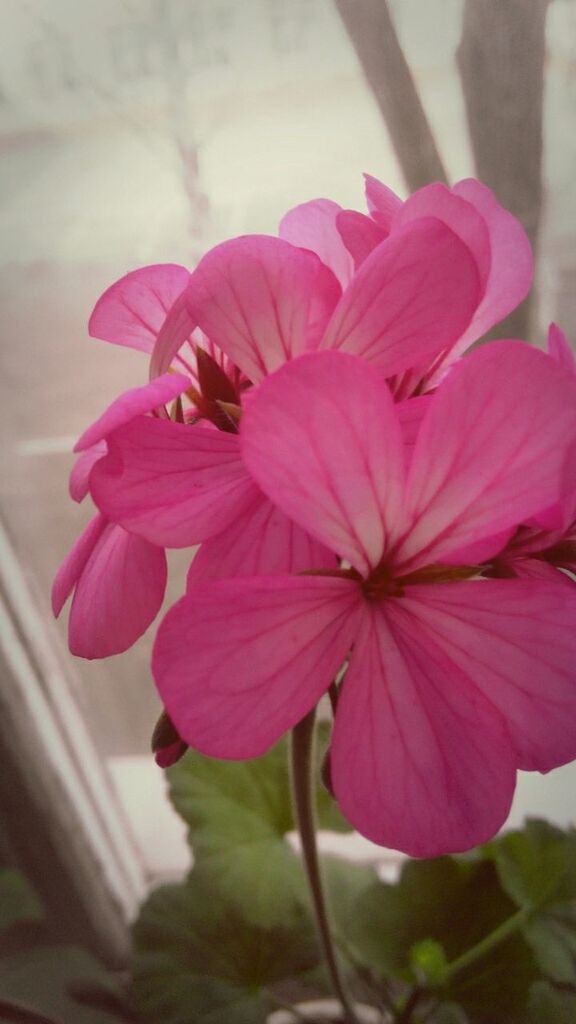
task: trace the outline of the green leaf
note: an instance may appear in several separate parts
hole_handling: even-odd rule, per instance
[[[286,834],[294,829],[291,800],[287,742],[283,740],[264,756],[255,760],[240,762],[218,761],[191,751],[167,772],[170,783],[170,795],[175,808],[188,825],[197,871],[207,869],[223,891],[236,899],[246,918],[263,927],[289,920],[307,897],[303,872],[299,859],[286,839]],[[318,824],[321,829],[344,831],[350,830],[329,794],[318,786]],[[327,723],[321,723],[318,760],[322,758],[328,735]]]
[[[9,869],[0,870],[0,931],[4,931],[21,922],[39,921],[44,918],[44,912],[41,904],[31,886],[20,872]]]
[[[576,833],[563,831],[542,820],[528,820],[523,830],[509,833],[492,841],[483,848],[484,855],[494,860],[503,888],[518,906],[538,909],[576,899]]]
[[[573,1024],[576,1019],[576,993],[555,990],[548,982],[538,981],[531,987],[528,1007],[530,1024]]]
[[[576,985],[576,907],[568,905],[564,907],[558,907],[540,915],[528,923],[524,929],[525,936],[532,949],[541,972],[550,979],[559,983]]]
[[[112,978],[86,951],[74,946],[43,946],[4,958],[0,961],[0,1000],[12,1001],[55,1020],[60,1024],[116,1024],[127,1019],[120,1013],[93,1008],[77,1001],[73,995],[75,986],[91,985],[117,994],[120,1003],[120,995]]]
[[[315,935],[304,909],[292,927],[278,926],[266,929],[247,922],[243,917],[236,901],[221,893],[207,878],[194,870],[185,884],[163,887],[152,894],[143,908],[134,929],[135,958],[133,987],[137,1006],[150,1020],[162,1024],[262,1024],[273,1007],[266,990],[270,987],[317,968],[319,956]]]
[[[449,962],[461,956],[516,912],[516,907],[501,887],[493,863],[476,858],[442,858],[426,861],[407,861],[397,886],[375,883],[360,897],[357,916],[351,923],[352,938],[365,963],[382,977],[392,974],[403,979],[410,977],[411,949],[429,939],[444,949]],[[505,1020],[511,1024],[522,1017],[529,985],[535,979],[535,966],[530,949],[520,935],[514,935],[473,965],[454,976],[444,991],[446,999],[459,1004],[472,1019]]]
[[[442,1003],[433,1011],[432,1015],[426,1018],[426,1024],[468,1024],[469,1019],[462,1009],[458,1004],[451,1002]]]

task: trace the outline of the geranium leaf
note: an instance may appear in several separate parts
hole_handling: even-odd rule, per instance
[[[0,870],[0,931],[10,928],[17,923],[42,920],[44,916],[44,910],[33,889],[21,873],[11,869]]]
[[[247,922],[236,903],[211,883],[206,873],[198,874],[194,869],[185,884],[166,886],[153,893],[143,908],[134,929],[135,955],[133,981],[134,995],[138,1009],[152,1020],[170,1024],[263,1024],[274,1006],[267,989],[318,968],[319,953],[314,930],[304,910],[292,926],[266,929]]]
[[[576,1019],[576,994],[572,992],[558,991],[546,982],[538,981],[531,988],[528,1008],[530,1024],[572,1024]]]
[[[490,842],[483,848],[485,856],[493,859],[503,887],[513,901],[520,907],[539,909],[550,907],[576,898],[576,835],[575,831],[565,832],[542,820],[533,819],[527,821],[523,830],[511,832]]]
[[[176,809],[188,825],[197,872],[207,868],[222,889],[237,901],[247,919],[263,927],[289,920],[306,897],[305,881],[300,861],[285,836],[295,828],[292,814],[287,746],[285,739],[263,757],[251,761],[231,762],[208,758],[192,751],[168,771],[171,799]],[[330,795],[318,786],[318,823],[320,828],[343,831],[350,828],[341,816]],[[327,738],[327,727],[322,725],[318,747],[318,761],[322,758]]]

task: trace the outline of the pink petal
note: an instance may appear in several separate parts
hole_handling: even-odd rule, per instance
[[[418,632],[418,622],[410,615],[411,602],[396,599],[368,609],[355,645],[339,699],[331,748],[332,784],[343,813],[360,832],[377,843],[420,857],[433,857],[470,848],[490,838],[503,823],[509,810],[515,783],[514,756],[503,718],[432,639]]]
[[[576,588],[558,574],[557,579],[504,579],[407,587],[405,603],[414,631],[424,634],[443,650],[457,672],[462,672],[503,717],[517,754],[519,769],[546,771],[576,758]]]
[[[282,219],[279,226],[279,236],[293,245],[311,250],[319,257],[323,264],[332,271],[343,287],[349,283],[354,269],[352,260],[344,245],[336,223],[341,207],[336,203],[327,199],[317,199],[302,204],[290,210]]]
[[[237,238],[223,243],[210,251],[201,261],[193,274],[186,295],[186,303],[189,315],[253,382],[257,382],[288,360],[302,353],[323,331],[341,292],[337,280],[312,252],[293,246],[281,239],[255,235]],[[309,337],[311,320],[313,324],[313,338]]]
[[[367,205],[371,216],[377,224],[389,233],[391,229],[393,219],[402,206],[402,200],[387,186],[369,174],[364,174]]]
[[[551,323],[549,327],[548,336],[548,353],[554,359],[570,373],[576,374],[576,356],[564,333],[556,324]]]
[[[337,565],[335,555],[295,524],[269,501],[264,495],[260,494],[252,506],[222,533],[204,542],[195,556],[188,575],[188,586],[212,579],[224,579],[237,576],[256,576],[298,573],[306,570],[325,568],[334,569]]]
[[[187,289],[185,289],[172,306],[157,336],[152,352],[150,363],[150,379],[153,380],[168,371],[182,346],[190,340],[192,333],[197,328],[197,324],[191,316],[187,306]]]
[[[69,622],[69,644],[71,652],[80,657],[90,659],[107,657],[127,650],[144,633],[159,611],[165,591],[167,571],[164,551],[112,524],[107,524],[84,567],[77,584],[72,603]]]
[[[302,577],[270,577],[221,581],[194,588],[170,610],[159,629],[153,656],[153,673],[164,704],[182,739],[208,756],[235,759],[253,758],[262,754],[313,707],[332,682],[352,643],[360,597],[358,586],[342,578]]]
[[[474,206],[439,182],[421,188],[408,198],[398,211],[394,221],[394,230],[414,220],[431,217],[438,219],[453,231],[464,243],[470,251],[475,260],[480,282],[482,296],[486,288],[491,262],[491,248],[488,228],[484,219]]]
[[[340,349],[367,358],[388,376],[419,365],[425,357],[431,357],[453,344],[465,329],[478,304],[480,293],[476,263],[468,248],[452,231],[438,220],[427,217],[401,227],[375,249],[359,269],[337,306],[321,345],[322,348]]]
[[[388,387],[375,368],[345,353],[327,352],[304,355],[263,382],[247,406],[241,425],[241,446],[246,465],[262,489],[283,512],[330,549],[364,573],[377,564],[392,538],[391,533],[398,520],[403,490],[404,458],[400,429]]]
[[[546,581],[569,586],[574,586],[574,581],[566,574],[554,565],[537,558],[523,557],[516,558],[507,558],[503,561],[516,575],[522,579],[533,579]]]
[[[499,204],[490,189],[475,179],[466,179],[457,183],[452,191],[473,206],[484,219],[489,233],[491,253],[490,270],[484,296],[470,325],[459,340],[453,355],[459,354],[517,307],[530,291],[533,275],[533,256],[528,238],[520,222]]]
[[[388,233],[373,220],[363,214],[350,210],[343,210],[337,216],[337,227],[343,243],[353,259],[356,270],[370,254],[376,246],[386,238]]]
[[[83,571],[85,566],[107,525],[107,520],[98,513],[88,524],[59,568],[52,587],[51,599],[53,614],[57,618]]]
[[[201,542],[229,527],[258,498],[258,490],[248,475],[240,456],[238,436],[206,428],[190,426],[150,417],[139,417],[126,424],[109,437],[109,455],[98,462],[92,471],[91,490],[95,502],[108,518],[152,542],[165,547],[183,547]]]
[[[89,334],[93,337],[121,345],[125,345],[150,353],[153,348],[158,333],[171,307],[188,283],[191,274],[180,265],[165,264],[148,266],[132,271],[108,288],[97,302],[89,322]]]
[[[74,447],[75,452],[83,451],[90,448],[121,426],[141,414],[150,412],[179,396],[190,386],[190,380],[182,375],[169,373],[152,381],[146,385],[129,390],[115,399],[104,413],[84,432]]]
[[[397,553],[397,565],[410,569],[444,560],[452,552],[500,534],[555,504],[569,489],[576,445],[576,381],[564,372],[547,355],[521,342],[501,341],[475,350],[452,371],[435,395],[419,432],[408,481],[405,538]],[[485,559],[498,548],[484,552]]]
[[[74,501],[81,502],[87,494],[89,489],[89,482],[92,469],[95,463],[107,453],[107,443],[103,440],[98,442],[93,446],[82,453],[77,459],[70,475],[69,482],[69,492],[71,497]]]
[[[421,425],[428,410],[432,399],[432,395],[422,395],[401,401],[396,403],[396,411],[400,424],[404,444],[405,448],[411,457]]]

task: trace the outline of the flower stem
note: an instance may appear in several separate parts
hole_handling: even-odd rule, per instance
[[[320,942],[335,992],[342,1005],[345,1024],[357,1024],[357,1020],[345,987],[336,956],[323,889],[317,848],[313,788],[315,708],[292,730],[291,758],[293,798],[296,818],[302,846],[304,864],[308,880]]]
[[[459,957],[447,965],[443,978],[444,982],[450,981],[456,975],[480,959],[519,930],[529,920],[531,908],[522,908],[502,923],[498,927]]]

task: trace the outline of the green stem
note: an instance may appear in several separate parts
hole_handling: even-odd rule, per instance
[[[346,991],[334,947],[324,895],[317,851],[313,787],[315,708],[292,730],[291,760],[292,768],[292,784],[295,813],[301,841],[304,862],[314,909],[319,937],[325,959],[335,992],[342,1005],[345,1024],[357,1024],[357,1019]]]
[[[523,908],[515,913],[474,946],[448,965],[444,975],[444,979],[447,983],[456,975],[475,963],[519,930],[528,920],[532,911],[528,908]]]

